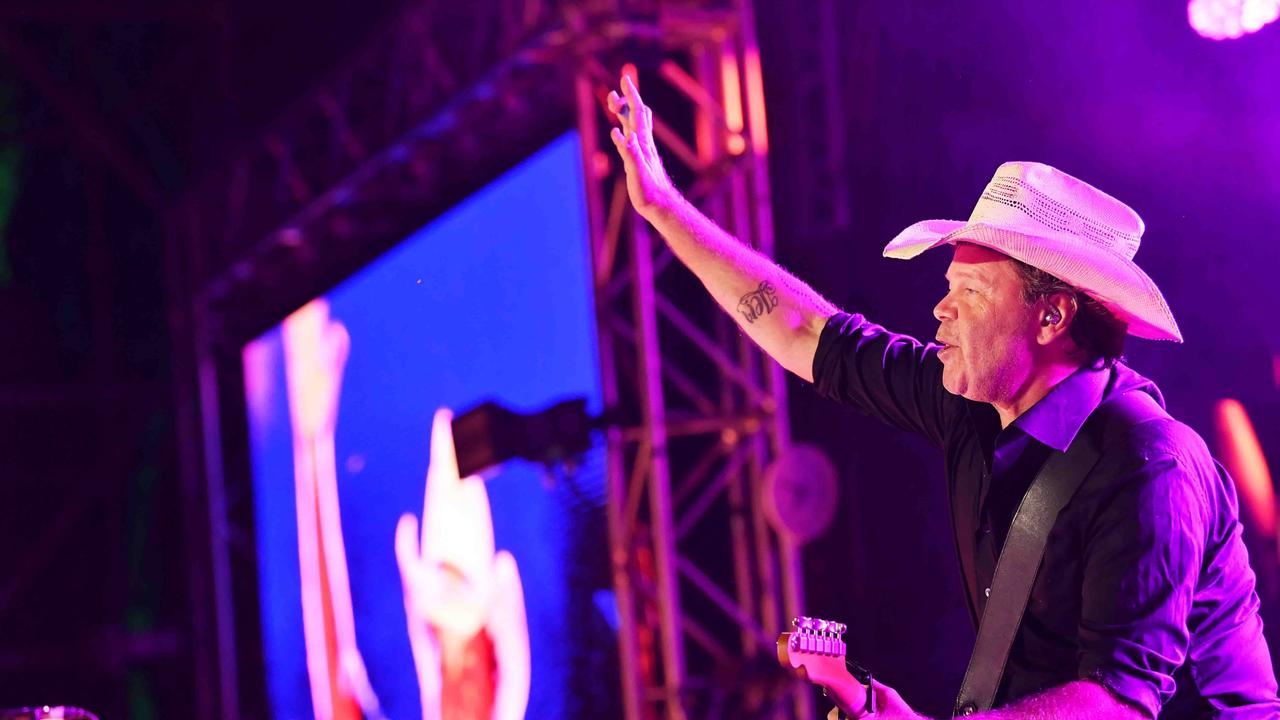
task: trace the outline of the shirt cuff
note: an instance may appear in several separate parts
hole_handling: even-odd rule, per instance
[[[1119,700],[1137,709],[1144,711],[1145,715],[1152,720],[1157,719],[1162,704],[1158,691],[1146,681],[1118,671],[1099,668],[1088,674],[1085,679],[1098,683]]]

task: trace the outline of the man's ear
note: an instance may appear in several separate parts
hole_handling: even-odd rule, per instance
[[[1074,294],[1063,292],[1058,292],[1045,297],[1037,305],[1038,318],[1040,327],[1037,339],[1041,345],[1047,345],[1059,338],[1069,333],[1069,329],[1079,310],[1078,302]]]

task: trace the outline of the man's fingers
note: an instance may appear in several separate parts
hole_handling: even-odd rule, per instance
[[[624,74],[621,78],[621,84],[625,97],[637,107],[641,105],[640,98],[637,87],[630,75]]]
[[[623,160],[629,171],[632,169],[632,164],[637,160],[638,146],[637,137],[635,133],[626,133],[621,129],[616,127],[611,130],[611,137]]]
[[[635,129],[636,123],[636,113],[632,112],[633,106],[624,98],[615,91],[611,91],[608,96],[606,101],[609,109],[615,116],[625,136],[629,132]]]
[[[610,91],[607,97],[607,104],[610,111],[621,117],[629,114],[629,104],[615,91]]]
[[[630,76],[624,75],[622,78],[622,86],[626,104],[629,105],[627,114],[631,116],[634,122],[638,121],[645,108],[641,99],[637,88],[634,82]]]

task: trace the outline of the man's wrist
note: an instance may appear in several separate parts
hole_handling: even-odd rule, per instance
[[[646,220],[656,226],[663,222],[676,218],[682,214],[683,209],[689,205],[688,201],[684,198],[678,190],[672,188],[659,194],[643,208],[637,208],[640,215]]]

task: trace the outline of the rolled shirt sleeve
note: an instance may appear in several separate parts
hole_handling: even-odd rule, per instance
[[[921,342],[910,336],[891,332],[859,315],[840,313],[829,319],[821,335],[813,364],[813,376],[817,391],[825,397],[854,407],[865,413],[897,427],[920,433],[936,445],[942,446],[949,416],[960,408],[960,398],[947,392],[942,385],[942,362],[937,358],[938,346]]]
[[[1162,705],[1172,697],[1176,688],[1174,673],[1187,657],[1196,585],[1204,558],[1208,508],[1203,479],[1172,455],[1151,455],[1143,449],[1144,463],[1116,485],[1114,493],[1101,506],[1086,535],[1079,642],[1079,677],[1093,679],[1156,719]]]

